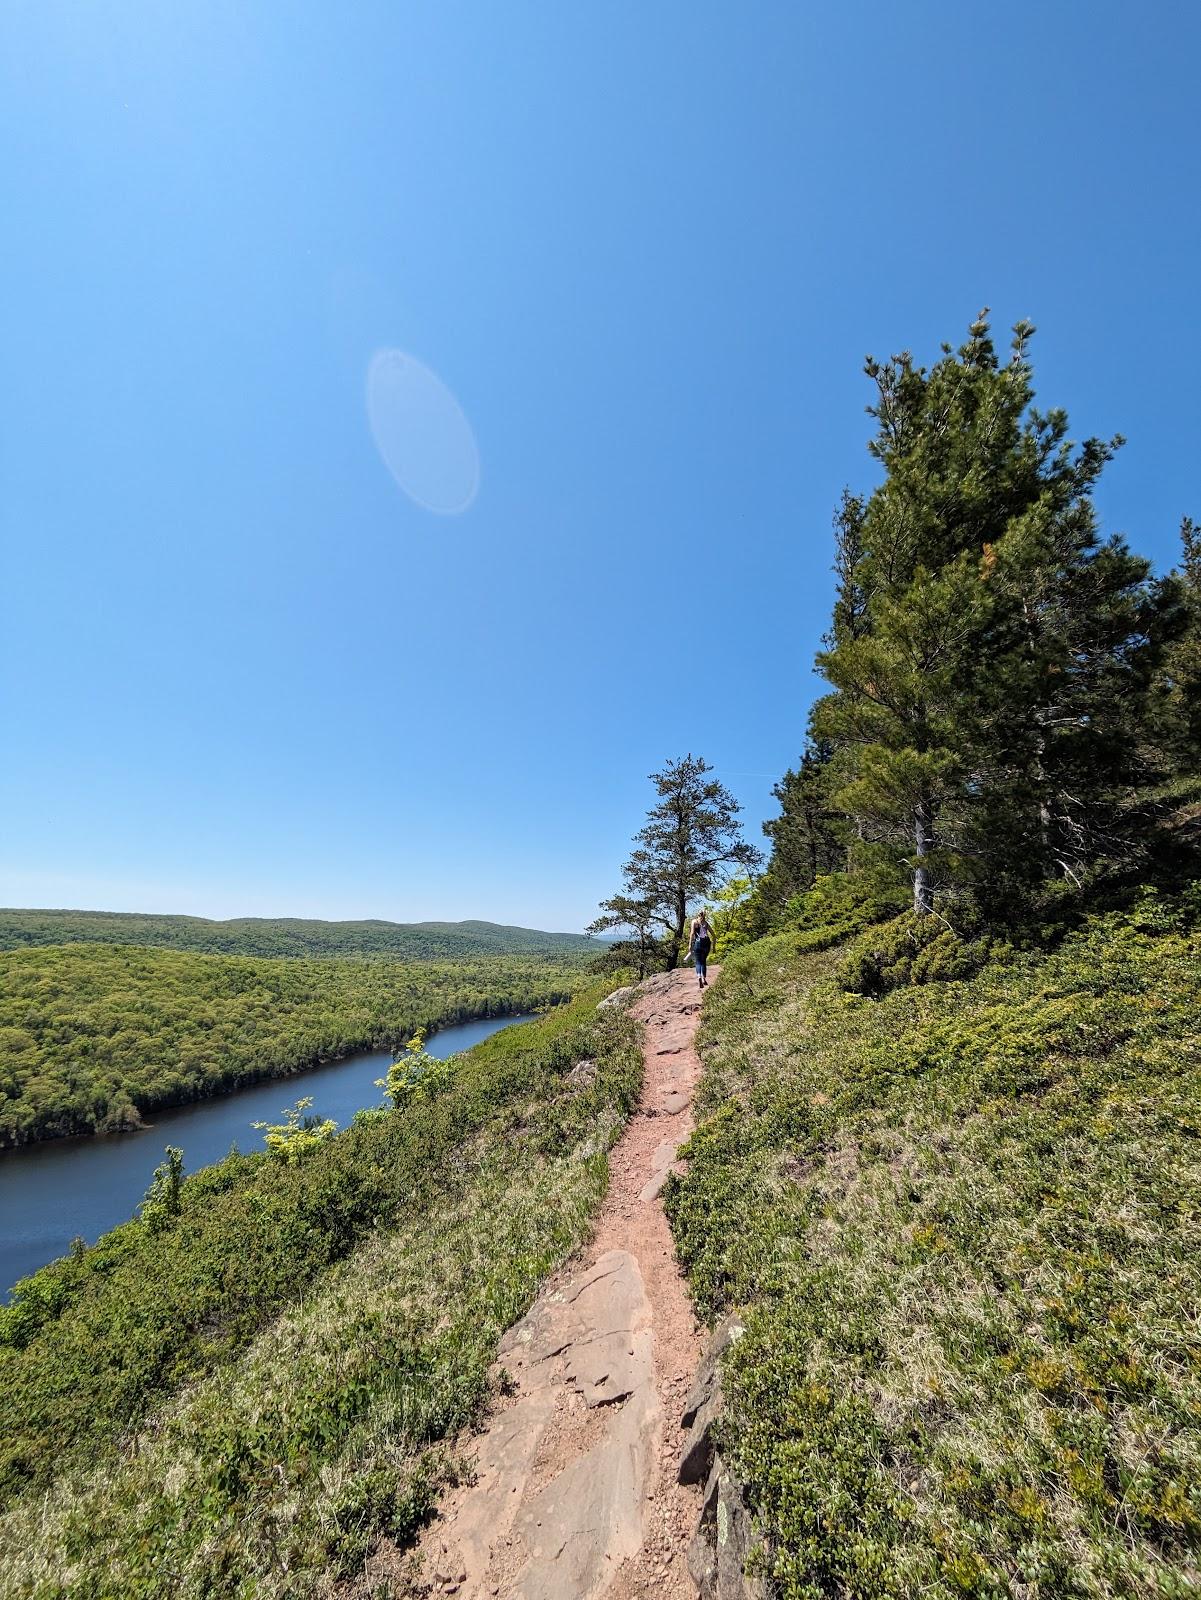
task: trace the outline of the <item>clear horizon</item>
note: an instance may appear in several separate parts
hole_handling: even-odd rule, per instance
[[[408,922],[473,918],[554,931],[580,930],[611,891],[652,794],[646,775],[689,750],[706,758],[743,804],[751,840],[774,810],[770,787],[799,756],[832,594],[830,521],[843,486],[871,487],[863,357],[908,348],[928,363],[988,304],[1000,348],[1017,318],[1031,317],[1038,403],[1068,408],[1074,436],[1127,436],[1097,496],[1101,525],[1167,570],[1182,514],[1201,515],[1195,460],[1201,405],[1190,366],[1201,221],[1193,84],[1201,11],[1173,0],[1138,12],[1108,3],[808,7],[620,4],[597,13],[516,4],[301,6],[46,0],[0,17],[0,127],[14,156],[0,176],[11,239],[0,267],[7,377],[0,389],[0,902],[21,907]]]

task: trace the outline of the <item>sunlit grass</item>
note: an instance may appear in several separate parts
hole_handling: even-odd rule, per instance
[[[519,1144],[469,1162],[438,1208],[366,1243],[298,1305],[264,1330],[241,1359],[202,1382],[154,1418],[119,1455],[98,1470],[77,1472],[0,1521],[0,1594],[10,1596],[254,1595],[257,1600],[331,1593],[338,1579],[356,1573],[381,1534],[403,1540],[426,1513],[454,1460],[436,1445],[473,1421],[488,1393],[488,1371],[500,1333],[526,1309],[543,1277],[582,1239],[605,1184],[606,1157],[537,1159]]]

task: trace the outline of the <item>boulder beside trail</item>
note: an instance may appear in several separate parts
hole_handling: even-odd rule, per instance
[[[721,1412],[721,1361],[727,1350],[746,1330],[740,1314],[732,1312],[716,1327],[699,1365],[680,1420],[687,1432],[678,1471],[681,1484],[704,1482],[705,1487],[696,1530],[688,1551],[687,1566],[702,1600],[760,1600],[765,1592],[761,1583],[744,1572],[754,1541],[752,1519],[740,1487],[715,1448],[714,1426]]]
[[[713,1427],[721,1410],[721,1362],[725,1353],[745,1332],[745,1325],[738,1312],[731,1312],[718,1325],[710,1339],[696,1373],[680,1419],[681,1427],[688,1430],[679,1468],[679,1482],[684,1483],[704,1483],[710,1473],[714,1452]]]
[[[615,990],[598,1002],[596,1009],[599,1013],[609,1009],[624,1007],[629,1004],[636,992],[636,986],[625,986]]]
[[[706,1486],[697,1530],[688,1550],[687,1566],[702,1600],[762,1600],[766,1592],[761,1580],[746,1574],[745,1567],[754,1544],[752,1520],[739,1486],[725,1468],[720,1456],[716,1454]]]

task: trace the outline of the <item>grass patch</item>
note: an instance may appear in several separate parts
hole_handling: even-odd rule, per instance
[[[965,980],[898,988],[876,1001],[845,992],[834,980],[840,953],[800,954],[795,935],[767,940],[730,956],[707,1005],[700,1041],[706,1072],[687,1174],[667,1187],[668,1210],[698,1304],[708,1318],[732,1304],[749,1309],[748,1330],[728,1359],[723,1443],[746,1486],[765,1539],[760,1558],[783,1596],[1197,1596],[1201,1526],[1201,937],[1154,904],[1094,921],[1050,955],[1023,954]]]

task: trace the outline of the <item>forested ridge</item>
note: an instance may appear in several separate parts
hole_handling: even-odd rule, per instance
[[[485,955],[539,955],[583,959],[595,953],[596,946],[582,934],[548,932],[481,921],[401,923],[373,920],[335,922],[293,918],[239,918],[217,921],[191,916],[68,910],[8,909],[0,909],[0,949],[81,942],[162,947],[206,953],[287,957],[389,956],[395,959],[459,959]]]
[[[416,1032],[472,1018],[511,1014],[557,1003],[586,981],[578,961],[565,966],[538,956],[490,956],[458,961],[321,960],[211,956],[169,950],[84,943],[0,952],[0,1144],[134,1127],[154,1109],[199,1099],[263,1078],[282,1075],[368,1047],[398,1049]]]

